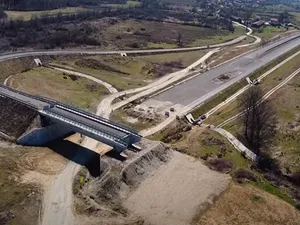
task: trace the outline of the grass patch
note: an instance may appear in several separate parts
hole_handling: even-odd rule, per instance
[[[104,4],[104,6],[115,8],[125,8],[136,7],[141,5],[141,2],[135,1],[127,1],[126,4]]]
[[[226,30],[206,28],[197,26],[169,23],[156,22],[152,21],[147,21],[111,19],[108,23],[107,21],[101,32],[101,39],[104,46],[109,49],[118,48],[116,49],[149,48],[173,48],[178,47],[178,35],[181,34],[181,41],[184,47],[202,46],[216,44],[228,41],[245,34],[244,28],[236,27],[233,33]],[[101,21],[95,23],[102,27],[105,22]]]
[[[32,58],[28,57],[30,58],[24,58],[8,60],[6,61],[0,62],[0,82],[3,83],[5,79],[9,77],[11,75],[13,75],[17,73],[20,73],[34,67],[35,65],[35,64]]]
[[[208,155],[215,157],[221,154],[223,159],[227,159],[232,161],[234,165],[234,170],[241,168],[248,167],[249,161],[242,156],[225,138],[216,132],[210,129],[202,127],[197,127],[185,133],[186,126],[178,121],[176,123],[168,127],[163,131],[151,137],[152,140],[165,141],[169,143],[171,147],[181,152],[192,156],[198,158]]]
[[[16,89],[22,91],[35,95],[43,96],[57,100],[74,106],[83,109],[87,109],[94,106],[94,104],[99,102],[102,97],[109,93],[103,86],[96,83],[87,79],[74,76],[69,76],[60,72],[49,69],[43,68],[35,68],[26,72],[18,74],[13,77],[11,81],[11,87]]]
[[[259,182],[253,182],[252,185],[257,187],[269,193],[274,195],[290,204],[291,205],[295,207],[296,205],[295,201],[287,194],[285,190],[281,189],[280,188],[273,185],[269,182],[265,180],[263,180]]]
[[[71,14],[80,11],[88,10],[81,7],[67,7],[65,8],[57,9],[53,10],[37,11],[5,11],[9,19],[13,19],[13,20],[17,19],[21,19],[26,21],[38,16],[47,15],[52,16],[50,15],[64,14]]]
[[[255,30],[254,35],[255,35],[263,39],[263,40],[267,40],[270,39],[280,33],[282,33],[286,31],[286,28],[282,27],[277,27],[269,26],[265,26],[267,27],[263,27],[259,29],[257,29]]]
[[[227,225],[238,225],[242,224],[253,225],[261,224],[268,225],[281,225],[283,224],[298,225],[300,220],[300,214],[296,209],[270,194],[250,185],[244,185],[232,184],[229,188],[210,208],[210,209],[203,213],[196,224],[206,225],[210,224]]]
[[[81,57],[77,59],[54,61],[52,64],[89,74],[109,83],[118,89],[123,90],[145,86],[151,81],[169,73],[174,72],[188,66],[199,59],[208,52],[206,51],[192,51],[194,52],[171,53],[154,55],[136,56],[120,57],[122,56],[95,56]]]
[[[218,44],[230,41],[245,34],[247,32],[244,28],[239,26],[235,26],[235,31],[233,32],[228,32],[225,34],[220,35],[216,35],[206,39],[198,39],[196,40],[188,46],[194,47],[198,46],[202,46],[209,45]]]

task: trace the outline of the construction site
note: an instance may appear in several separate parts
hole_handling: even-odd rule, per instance
[[[296,35],[260,48],[254,48],[251,43],[234,42],[224,46],[177,53],[172,52],[146,54],[122,52],[104,53],[89,52],[82,54],[63,52],[56,56],[44,54],[33,57],[7,58],[0,62],[1,74],[0,103],[0,224],[80,225],[84,224],[95,225],[168,225],[255,224],[278,225],[286,224],[298,225],[300,220],[299,206],[300,194],[297,173],[299,169],[297,146],[299,115],[298,105],[299,73],[296,61],[299,53],[297,39]],[[238,96],[249,89],[260,86],[264,88],[263,93],[276,99],[278,89],[290,96],[294,103],[285,107],[288,111],[279,111],[280,125],[287,129],[279,134],[280,145],[274,145],[271,161],[280,159],[279,167],[263,170],[258,162],[258,156],[241,137],[238,103]],[[286,51],[285,55],[269,60],[267,54],[278,53],[277,45]],[[271,62],[260,68],[256,61],[257,55],[261,64],[263,59]],[[157,62],[154,55],[161,60],[170,57],[169,61]],[[143,64],[139,71],[133,71],[137,64]],[[286,73],[275,74],[285,66]],[[229,51],[231,55],[231,61],[227,62]],[[287,139],[291,141],[291,145],[286,144]],[[184,62],[188,54],[191,58]],[[281,98],[280,104],[285,104]]]

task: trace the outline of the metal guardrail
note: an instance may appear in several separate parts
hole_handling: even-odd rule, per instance
[[[50,112],[52,114],[56,114],[60,116],[69,120],[76,121],[76,122],[81,124],[85,126],[87,126],[99,131],[107,134],[117,139],[121,139],[125,137],[124,136],[118,135],[112,132],[108,131],[105,130],[93,125],[86,125],[82,123],[83,122],[79,120],[74,118],[70,119],[68,118],[64,115],[60,113],[55,111],[56,112],[52,112],[51,109],[49,110],[42,110],[45,112]]]
[[[131,134],[136,135],[135,131],[134,133],[128,130],[128,129],[123,128],[123,126],[119,124],[116,125],[109,120],[103,120],[103,118],[100,119],[90,115],[85,112],[81,112],[80,110],[76,109],[70,109],[70,107],[65,107],[60,105],[56,105],[57,108],[61,108],[62,109],[78,115],[100,123],[107,126],[117,130],[123,132],[127,134]]]
[[[122,131],[126,133],[129,133],[136,136],[140,136],[135,130],[126,126],[109,120],[99,116],[97,116],[91,113],[74,107],[57,101],[44,97],[42,97],[25,93],[12,88],[8,87],[4,85],[0,84],[0,88],[1,87],[24,96],[35,99],[40,101],[45,102],[51,105],[55,105],[58,107],[64,108],[65,110],[68,109],[68,111],[72,111],[72,112],[76,111],[77,114],[81,112],[81,116],[84,116],[90,119],[93,118],[99,122],[101,123],[105,122],[105,125],[109,126],[120,131]],[[28,102],[24,102],[25,104]]]
[[[110,141],[114,142],[121,147],[127,148],[127,144],[121,140],[121,139],[106,131],[98,130],[100,129],[91,128],[91,126],[88,126],[84,125],[76,120],[71,119],[73,120],[67,118],[63,116],[58,113],[54,113],[49,111],[40,110],[39,112],[44,115],[50,117],[60,120],[66,123],[70,124],[74,126],[85,130],[99,136],[104,138]]]
[[[57,102],[57,105],[68,108],[74,110],[75,110],[86,115],[101,121],[110,123],[111,124],[115,126],[117,126],[125,130],[127,130],[127,132],[138,135],[136,131],[133,129],[129,127],[122,124],[120,124],[96,115],[84,110],[79,109],[69,105],[63,103]]]

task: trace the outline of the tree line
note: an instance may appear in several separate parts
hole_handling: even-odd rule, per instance
[[[195,16],[190,13],[165,10],[159,10],[149,7],[151,8],[125,8],[115,9],[107,8],[100,10],[94,10],[78,11],[77,13],[71,14],[43,15],[34,17],[27,21],[20,19],[13,20],[5,19],[0,20],[0,37],[9,40],[10,45],[3,45],[1,50],[7,50],[11,47],[16,48],[29,46],[33,47],[38,43],[44,43],[40,48],[52,48],[65,46],[68,43],[74,43],[80,45],[102,45],[96,36],[96,31],[91,31],[88,27],[74,28],[66,28],[71,26],[63,26],[66,24],[79,24],[85,21],[93,20],[108,17],[117,17],[123,19],[132,19],[158,21],[164,21],[165,18],[171,17],[176,18],[186,24],[211,28],[217,28],[230,29],[232,25],[231,21],[223,18],[202,18],[199,14],[197,17],[198,23],[194,25]]]

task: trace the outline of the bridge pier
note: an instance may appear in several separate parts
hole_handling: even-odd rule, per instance
[[[42,146],[49,142],[53,141],[57,139],[66,137],[74,133],[74,131],[67,126],[66,126],[56,123],[40,128],[35,128],[26,132],[21,136],[17,139],[17,144],[18,144],[26,146]]]

